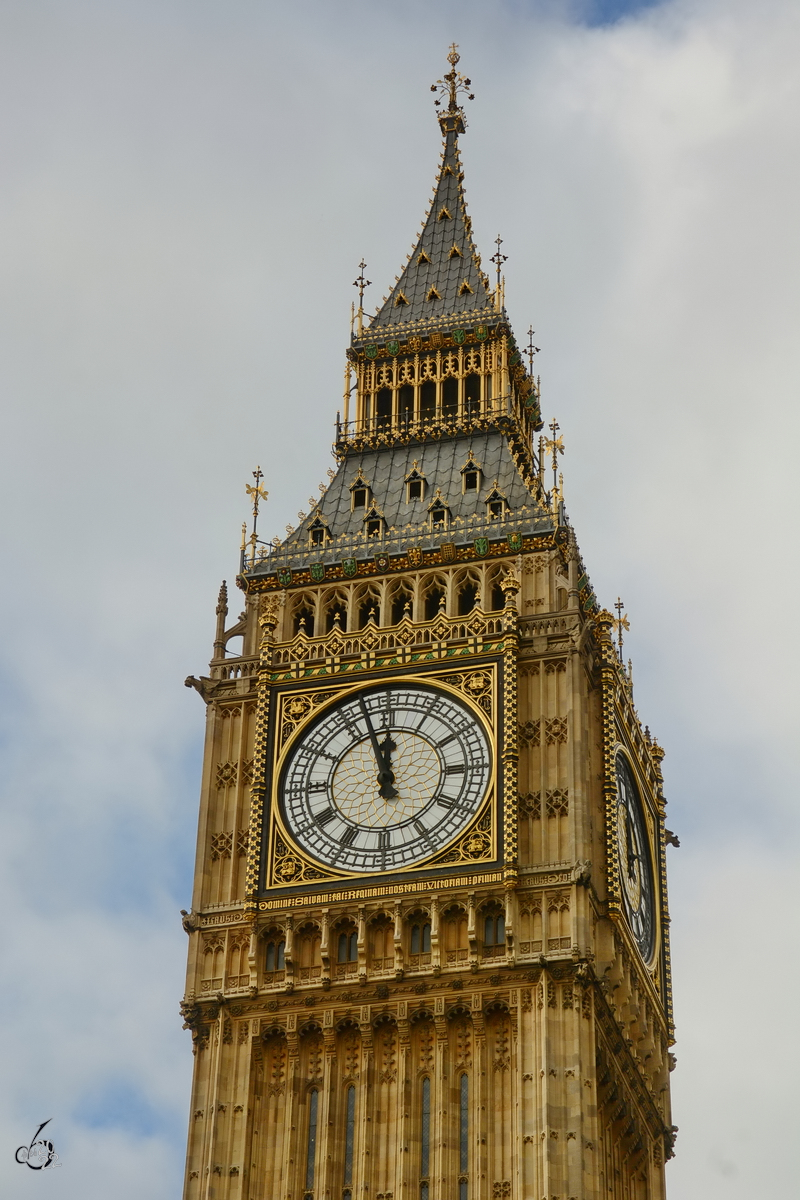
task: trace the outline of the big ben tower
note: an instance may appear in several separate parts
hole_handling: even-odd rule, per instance
[[[336,472],[303,522],[280,544],[244,543],[237,583],[245,597],[243,616],[229,626],[222,585],[209,676],[187,680],[206,702],[206,737],[192,912],[184,915],[190,949],[184,1011],[195,1055],[184,1197],[192,1200],[662,1200],[672,1139],[669,1092],[671,1026],[662,751],[638,718],[611,616],[595,599],[557,479],[558,426],[543,438],[539,391],[505,311],[499,244],[490,281],[472,238],[459,149],[465,81],[453,46],[436,104],[444,143],[434,193],[418,242],[377,314],[367,321],[360,306],[347,353],[346,405],[335,426]],[[256,515],[263,495],[259,471],[249,490]],[[229,657],[228,642],[242,635],[242,654]]]

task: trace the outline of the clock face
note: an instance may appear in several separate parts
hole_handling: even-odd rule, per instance
[[[655,930],[653,877],[644,817],[638,792],[629,763],[623,754],[619,753],[616,759],[617,791],[617,818],[620,880],[624,911],[639,950],[644,960],[649,961],[653,954]]]
[[[284,819],[295,841],[321,863],[354,873],[374,873],[407,867],[440,851],[462,831],[479,809],[490,782],[491,758],[489,742],[481,722],[467,706],[449,694],[423,685],[398,683],[375,687],[351,696],[326,711],[302,733],[290,753],[281,781],[281,802]]]

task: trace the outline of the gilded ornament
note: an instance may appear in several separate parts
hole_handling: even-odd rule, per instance
[[[408,550],[408,560],[411,566],[420,566],[423,560],[423,552],[419,547],[414,547]]]

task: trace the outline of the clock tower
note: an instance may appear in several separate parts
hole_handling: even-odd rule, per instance
[[[539,388],[505,311],[499,242],[491,281],[473,241],[458,143],[465,124],[455,46],[447,75],[435,86],[443,144],[434,196],[417,243],[377,314],[367,321],[359,306],[347,354],[345,402],[334,433],[337,468],[316,504],[282,543],[261,544],[255,530],[242,549],[239,577],[245,611],[229,626],[226,585],[220,591],[210,674],[188,680],[206,703],[206,736],[192,913],[183,914],[190,952],[183,1010],[195,1056],[184,1197],[197,1200],[661,1200],[673,1138],[669,1097],[671,1022],[662,750],[639,720],[610,615],[595,599],[557,477],[558,427],[544,440]],[[256,516],[262,493],[259,472],[250,491]]]

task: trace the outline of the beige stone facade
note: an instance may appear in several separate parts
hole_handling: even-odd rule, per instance
[[[337,881],[245,900],[250,802],[262,693],[277,690],[261,665],[306,661],[315,639],[291,636],[291,595],[262,626],[261,656],[257,655],[259,595],[248,597],[245,656],[214,660],[202,688],[208,702],[206,752],[185,1008],[196,1054],[185,1195],[216,1200],[364,1196],[418,1197],[427,1180],[430,1197],[458,1196],[460,1179],[470,1200],[501,1196],[631,1200],[663,1196],[663,1165],[671,1143],[668,1082],[669,988],[663,891],[653,962],[643,964],[609,885],[609,813],[603,755],[609,741],[626,749],[637,771],[656,865],[664,862],[660,751],[642,731],[632,704],[630,683],[610,641],[610,617],[585,618],[579,608],[577,553],[570,545],[505,558],[500,565],[521,585],[498,614],[474,612],[469,623],[448,613],[414,625],[437,666],[407,666],[416,679],[454,681],[448,650],[457,653],[462,685],[476,675],[501,674],[510,651],[497,645],[498,628],[513,647],[513,678],[505,684],[513,729],[503,731],[499,703],[489,704],[498,737],[517,744],[518,785],[506,818],[505,843],[518,842],[518,858],[483,868],[463,855],[457,869],[413,871],[403,881]],[[423,1079],[431,1080],[428,1174],[421,1175]],[[318,1096],[314,1178],[308,1176],[309,1095]],[[461,1078],[467,1078],[467,1169],[460,1170]],[[348,1092],[355,1088],[350,1180],[345,1182]],[[369,668],[369,650],[354,644],[337,665]],[[460,568],[436,569],[457,608]],[[414,596],[425,592],[426,571],[402,576]],[[305,677],[279,696],[314,697]],[[352,960],[338,962],[341,935],[356,942]],[[486,936],[488,922],[502,913],[505,937]],[[331,678],[316,686],[330,703]]]

